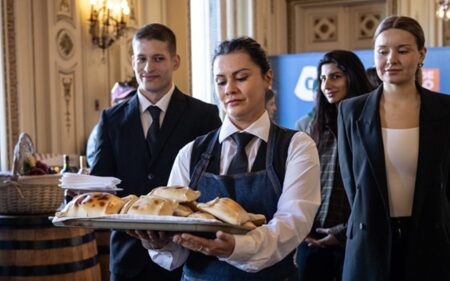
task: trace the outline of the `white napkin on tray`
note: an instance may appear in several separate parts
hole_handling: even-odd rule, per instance
[[[117,178],[113,177],[104,177],[72,173],[64,173],[60,180],[61,184],[60,185],[62,188],[69,189],[85,190],[94,189],[117,189],[116,185],[120,184],[121,180]]]

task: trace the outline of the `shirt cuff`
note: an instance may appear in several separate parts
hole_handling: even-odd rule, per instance
[[[235,246],[233,252],[229,257],[223,258],[217,258],[221,261],[227,262],[227,263],[240,269],[249,272],[256,272],[260,270],[259,268],[254,268],[250,265],[246,263],[253,255],[250,249],[254,249],[256,247],[254,239],[249,235],[233,235],[235,240]],[[252,231],[257,231],[256,229]]]
[[[160,249],[154,250],[149,249],[148,251],[149,255],[154,262],[163,268],[167,270],[171,271],[183,265],[187,259],[189,255],[189,251],[170,241],[167,245]]]

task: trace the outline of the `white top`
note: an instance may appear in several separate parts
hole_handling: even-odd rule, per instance
[[[140,116],[145,138],[147,137],[147,133],[153,121],[151,116],[147,109],[151,105],[159,107],[161,109],[160,116],[160,127],[163,122],[170,100],[175,88],[174,83],[166,94],[155,104],[151,103],[139,90],[137,92],[139,103]]]
[[[382,128],[386,171],[390,212],[390,217],[404,217],[411,216],[414,196],[418,157],[419,145],[419,127],[407,129],[394,129]]]
[[[289,145],[286,163],[286,170],[282,193],[279,199],[277,210],[273,218],[267,224],[257,228],[244,235],[234,235],[235,241],[235,248],[230,257],[220,259],[244,271],[255,272],[275,264],[280,261],[298,246],[309,232],[312,226],[316,212],[320,204],[320,169],[318,153],[314,141],[306,134],[298,131],[293,137]],[[171,270],[180,266],[186,261],[189,251],[171,242],[164,248],[158,251],[148,250],[152,260],[166,269]],[[193,141],[181,149],[175,160],[169,180],[168,185],[189,185],[190,160]],[[257,150],[261,141],[268,141],[270,121],[267,111],[261,117],[244,131],[259,137],[251,141],[246,148],[251,169],[255,159]],[[222,144],[220,171],[221,176],[225,173],[236,150],[236,146],[230,136],[238,130],[226,116],[219,135],[219,140]]]

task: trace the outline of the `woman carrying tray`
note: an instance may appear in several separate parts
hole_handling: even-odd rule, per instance
[[[198,202],[206,202],[217,197],[230,197],[242,205],[248,212],[264,214],[269,222],[251,231],[245,235],[233,235],[218,231],[215,239],[208,239],[185,233],[171,236],[167,233],[150,231],[137,231],[132,234],[138,236],[154,261],[164,268],[171,270],[184,264],[183,273],[183,280],[296,280],[296,270],[293,260],[293,254],[295,249],[310,231],[316,212],[320,203],[319,160],[315,144],[305,133],[292,131],[278,126],[271,122],[265,107],[265,93],[271,87],[272,71],[265,52],[259,44],[251,38],[242,37],[221,43],[216,50],[213,60],[213,68],[216,90],[220,98],[222,107],[226,114],[222,127],[186,145],[179,153],[175,161],[169,181],[169,185],[185,185],[202,192]]]

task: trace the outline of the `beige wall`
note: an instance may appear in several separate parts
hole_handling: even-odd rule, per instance
[[[175,83],[185,94],[190,94],[190,80],[189,45],[189,5],[189,0],[141,0],[139,4],[141,25],[154,22],[162,23],[170,27],[176,35],[177,39],[177,51],[181,58],[181,66],[174,76]]]
[[[166,0],[166,11],[172,11],[166,15],[166,20],[165,24],[169,26],[175,33],[177,37],[177,51],[181,58],[181,65],[174,77],[175,83],[185,94],[190,94],[190,64],[189,55],[190,51],[189,30],[189,22],[188,18],[189,14],[188,0]]]
[[[30,134],[38,152],[67,153],[84,153],[86,139],[92,128],[98,121],[101,111],[110,105],[110,89],[115,82],[129,79],[132,75],[130,55],[130,40],[135,30],[144,23],[159,22],[166,24],[174,30],[178,38],[178,51],[182,58],[182,64],[175,76],[175,82],[184,92],[189,93],[188,0],[128,0],[134,6],[135,16],[126,35],[108,49],[104,51],[92,44],[89,28],[90,3],[86,0],[19,0],[13,1],[3,0],[2,9],[10,8],[10,13],[5,15],[3,29],[10,31],[5,33],[5,41],[15,40],[5,52],[8,56],[18,58],[7,62],[13,71],[4,76],[9,87],[7,91],[8,107],[13,109],[6,119],[8,134],[14,131],[13,138],[9,139],[6,153],[11,157],[12,148],[17,139],[18,132],[26,132]],[[66,34],[69,40],[61,40],[62,34]],[[7,27],[12,23],[14,27]]]

